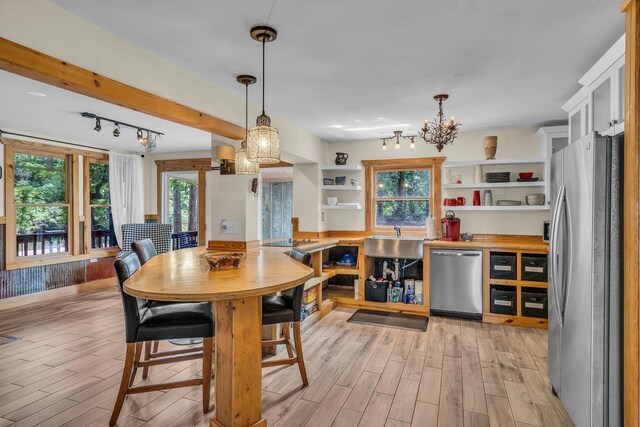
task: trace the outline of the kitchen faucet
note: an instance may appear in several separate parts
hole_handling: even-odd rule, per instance
[[[401,236],[401,227],[399,226],[394,226],[394,229],[396,233],[396,236],[399,237]]]

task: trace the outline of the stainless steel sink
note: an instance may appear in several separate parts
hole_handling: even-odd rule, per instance
[[[364,239],[364,253],[366,256],[392,258],[419,259],[423,259],[423,244],[425,239],[421,237],[403,236],[375,235]]]

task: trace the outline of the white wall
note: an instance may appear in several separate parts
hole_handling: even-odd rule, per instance
[[[484,159],[483,136],[498,135],[497,159],[540,158],[540,143],[535,134],[536,128],[507,128],[476,132],[461,132],[452,146],[446,146],[439,154],[434,146],[428,146],[424,141],[416,139],[416,149],[410,149],[408,140],[401,140],[401,149],[394,149],[394,143],[388,143],[388,151],[381,151],[381,140],[367,140],[329,143],[326,163],[333,163],[336,152],[347,152],[349,156],[348,163],[358,163],[363,160],[398,158],[445,156],[447,161]],[[462,221],[462,231],[467,232],[487,234],[509,234],[542,235],[543,220],[548,219],[548,212],[460,212],[455,213]],[[362,192],[334,191],[323,191],[323,204],[328,196],[338,196],[340,202],[360,202],[364,208],[360,211],[350,210],[341,211],[337,210],[326,211],[327,227],[331,230],[365,230],[365,195],[364,188]],[[527,189],[511,189],[493,190],[494,201],[501,199],[524,200],[524,195],[536,192],[542,192],[544,188],[531,188]],[[442,194],[443,198],[462,196],[466,198],[468,204],[472,203],[473,190],[461,190],[449,191],[443,190]],[[454,169],[456,174],[461,174],[463,183],[472,183],[474,179],[474,168]],[[345,174],[348,179],[356,177],[364,187],[364,171],[343,173],[326,173],[327,178]],[[516,171],[524,171],[523,167],[509,168],[492,166],[484,171],[499,170],[512,171],[512,180]],[[542,171],[540,167],[525,167],[535,172],[537,177]],[[445,206],[442,213],[434,214],[435,218],[443,217]],[[443,183],[447,182],[445,169],[443,169]]]

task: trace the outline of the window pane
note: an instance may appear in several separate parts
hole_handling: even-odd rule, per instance
[[[92,227],[91,232],[91,248],[105,248],[117,246],[111,214],[111,207],[91,207],[91,223]]]
[[[16,203],[66,203],[65,163],[65,159],[53,157],[16,153],[14,157],[15,184],[14,191]]]
[[[173,226],[173,232],[176,233],[188,231],[198,231],[198,195],[197,174],[191,174],[183,173],[181,178],[171,177],[169,181],[168,216],[168,220]]]
[[[430,212],[430,202],[427,200],[392,200],[384,201],[378,200],[376,203],[376,226],[420,226],[424,227],[426,220],[429,216]]]
[[[96,163],[90,163],[90,204],[110,204],[109,181],[109,169],[108,164]]]
[[[68,252],[68,208],[55,206],[16,206],[17,233],[17,256],[23,256],[64,252]]]
[[[378,198],[430,197],[430,170],[385,171],[376,172],[376,192]]]

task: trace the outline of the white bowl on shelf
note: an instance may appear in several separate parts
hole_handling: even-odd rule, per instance
[[[330,205],[337,205],[338,203],[338,198],[336,197],[327,197],[327,204]]]

